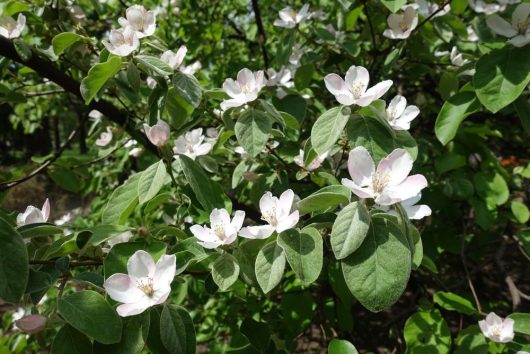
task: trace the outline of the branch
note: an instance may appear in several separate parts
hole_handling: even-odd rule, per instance
[[[420,28],[426,23],[430,20],[440,12],[449,4],[450,4],[451,0],[446,0],[440,7],[426,18],[413,30],[411,34],[415,32]]]
[[[267,51],[265,46],[266,42],[266,37],[264,29],[262,20],[261,18],[259,6],[257,0],[252,0],[252,6],[255,17],[257,24],[259,42],[262,52],[265,68],[269,68],[269,63]]]
[[[78,97],[84,102],[80,92],[80,83],[63,72],[50,61],[46,59],[39,57],[37,53],[33,52],[31,57],[28,61],[24,61],[18,54],[14,46],[10,40],[0,35],[0,55],[26,66],[32,69],[42,77],[47,78],[62,87],[65,91],[73,94]],[[128,134],[155,154],[157,154],[157,150],[155,146],[150,143],[145,136],[135,129],[134,125],[128,118],[128,116],[110,102],[100,99],[101,100],[91,102],[87,107],[88,110],[96,110],[100,112],[110,120],[124,128]]]

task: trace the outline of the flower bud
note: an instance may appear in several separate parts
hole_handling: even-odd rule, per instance
[[[28,334],[32,334],[37,333],[43,330],[46,326],[47,318],[43,316],[39,315],[29,315],[23,317],[15,322],[16,326],[23,332]]]
[[[160,147],[166,144],[169,139],[170,133],[170,128],[168,124],[161,120],[158,120],[157,124],[156,124],[151,127],[150,128],[148,124],[144,124],[144,131],[147,137],[155,146]]]

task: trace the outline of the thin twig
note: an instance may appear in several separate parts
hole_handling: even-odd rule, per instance
[[[90,266],[98,266],[103,265],[103,261],[72,261],[70,262],[69,263],[69,267]],[[55,265],[57,261],[53,260],[40,260],[36,259],[38,260],[29,260],[29,264],[32,265]]]
[[[375,54],[376,52],[377,54],[378,50],[376,40],[375,33],[372,21],[368,11],[367,1],[365,0],[363,0],[363,3],[367,20],[369,27],[370,32],[373,46]]]
[[[264,29],[259,7],[257,0],[252,0],[252,6],[255,17],[257,23],[258,35],[259,42],[261,49],[264,62],[265,66],[265,68],[269,68],[269,64],[268,55],[266,48],[266,35]]]
[[[476,291],[471,278],[467,264],[467,262],[465,254],[465,248],[466,244],[465,237],[467,233],[467,223],[465,223],[464,226],[463,234],[462,235],[461,250],[460,254],[466,277],[467,282],[470,289],[472,293],[477,309],[479,313],[483,314],[482,307],[477,295]]]
[[[64,93],[67,92],[63,89],[58,89],[54,90],[45,91],[37,92],[31,92],[23,93],[25,97],[34,97],[47,95],[60,93]]]
[[[439,12],[443,11],[443,10],[446,6],[450,4],[451,0],[446,0],[439,8],[422,21],[415,29],[411,31],[411,34],[417,31],[426,23],[436,16]]]

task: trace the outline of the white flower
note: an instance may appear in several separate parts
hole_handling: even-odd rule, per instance
[[[211,139],[216,139],[219,137],[219,133],[220,133],[219,129],[215,127],[211,127],[206,129],[206,136]]]
[[[506,343],[512,341],[514,337],[514,320],[508,318],[504,319],[504,320],[493,312],[490,312],[486,317],[486,319],[478,322],[480,328],[484,336],[495,342],[502,343]]]
[[[151,89],[154,89],[156,87],[157,83],[157,82],[153,77],[149,76],[146,78],[146,82],[147,86]]]
[[[130,156],[137,158],[141,155],[143,150],[139,147],[136,147],[130,150],[129,155]]]
[[[305,150],[301,149],[299,151],[299,155],[295,156],[293,160],[297,165],[303,168],[308,171],[312,171],[318,168],[319,168],[322,163],[327,157],[329,153],[329,151],[326,152],[321,155],[317,155],[309,164],[308,166],[304,166],[304,151]]]
[[[462,54],[458,52],[458,50],[456,46],[453,46],[451,51],[450,54],[450,58],[452,65],[457,66],[463,66],[470,62],[469,61],[469,60],[464,58]]]
[[[136,32],[129,26],[124,29],[116,30],[111,30],[110,34],[108,38],[108,42],[103,42],[104,45],[110,53],[123,57],[127,56],[139,48],[140,43]]]
[[[475,31],[474,31],[473,27],[469,26],[466,28],[468,37],[468,41],[475,42],[479,40],[479,38]]]
[[[522,47],[530,42],[530,21],[529,17],[530,13],[530,3],[520,3],[515,9],[512,14],[512,20],[511,24],[499,16],[497,15],[492,15],[486,19],[487,25],[496,33],[505,37],[510,38],[508,42],[517,47]]]
[[[389,28],[384,31],[383,35],[391,39],[404,39],[408,38],[413,30],[417,27],[418,23],[418,16],[414,7],[409,5],[404,7],[403,6],[404,12],[403,14],[390,14],[387,19],[387,21]]]
[[[328,74],[325,78],[325,83],[326,87],[335,97],[338,102],[344,105],[351,105],[355,104],[363,107],[370,105],[373,101],[378,99],[388,91],[393,82],[390,80],[383,81],[368,89],[367,89],[369,82],[369,73],[364,67],[358,66],[351,66],[347,72],[344,81],[338,74]]]
[[[126,10],[126,18],[120,17],[118,21],[122,28],[131,27],[135,32],[139,39],[154,34],[156,27],[156,15],[154,11],[148,11],[141,5],[133,5]]]
[[[130,231],[126,231],[114,237],[107,241],[107,242],[111,248],[117,244],[122,243],[128,242],[133,236],[132,232]]]
[[[436,13],[432,18],[440,17],[448,13],[451,8],[449,4],[445,6],[442,10],[438,11],[439,9],[439,5],[435,3],[431,3],[425,0],[416,0],[414,4],[406,5],[402,8],[404,11],[406,6],[411,6],[418,11],[419,14],[426,18],[430,17],[432,14]]]
[[[101,133],[99,138],[95,141],[95,144],[98,146],[103,147],[109,144],[112,140],[113,136],[112,131],[110,127],[107,127],[106,131]]]
[[[18,38],[21,34],[25,26],[26,18],[23,14],[19,14],[16,22],[12,17],[8,16],[0,16],[0,35],[9,39]]]
[[[294,87],[294,82],[292,81],[293,77],[292,73],[290,69],[286,67],[283,67],[278,71],[272,68],[267,69],[267,75],[268,79],[267,82],[267,86],[283,86],[289,88]]]
[[[412,168],[413,162],[412,158],[406,150],[402,149],[396,149],[386,157],[380,161],[376,170],[374,162],[368,151],[364,147],[360,146],[355,148],[350,152],[348,162],[348,169],[352,180],[342,178],[342,184],[352,190],[352,192],[360,198],[373,198],[377,204],[386,206],[401,202],[417,195],[421,190],[427,186],[427,182],[424,176],[419,174],[410,176],[408,175]]]
[[[503,12],[506,8],[507,5],[511,4],[515,4],[520,2],[520,0],[499,0],[496,2],[486,2],[482,0],[468,0],[469,5],[471,9],[478,13],[483,13],[489,15],[498,12]]]
[[[17,226],[21,226],[36,223],[44,223],[48,220],[50,213],[50,206],[49,199],[46,199],[41,210],[31,205],[27,207],[24,213],[19,213],[16,220],[17,222]]]
[[[421,199],[421,192],[419,194],[411,198],[405,200],[400,203],[409,219],[419,220],[427,216],[431,215],[432,212],[429,206],[424,204],[417,205],[416,203]],[[398,212],[394,210],[390,210],[389,206],[378,205],[382,210],[389,211],[389,214],[393,215],[398,216]]]
[[[175,276],[176,268],[176,259],[175,255],[163,255],[155,265],[152,255],[142,250],[138,250],[129,259],[127,265],[128,274],[118,273],[111,275],[104,283],[104,287],[108,295],[114,300],[121,303],[117,308],[118,314],[123,317],[136,315],[142,313],[148,308],[155,305],[163,303],[168,297],[171,291],[171,283]]]
[[[158,119],[157,123],[151,127],[145,123],[143,126],[144,131],[147,137],[151,143],[158,147],[165,145],[168,141],[170,136],[170,128],[168,124],[162,120]]]
[[[284,191],[279,198],[273,196],[271,192],[266,192],[261,198],[259,202],[260,210],[262,214],[262,219],[268,223],[266,225],[243,227],[240,232],[240,236],[252,239],[263,239],[268,237],[275,232],[280,233],[288,229],[294,228],[298,222],[299,218],[299,213],[297,210],[291,213],[294,199],[294,193],[291,189]]]
[[[175,146],[172,151],[176,154],[181,154],[185,155],[194,160],[198,156],[205,155],[211,150],[212,146],[210,143],[203,143],[204,138],[206,137],[202,134],[203,128],[198,128],[188,132],[183,136],[178,137],[175,142]]]
[[[70,5],[66,7],[66,8],[72,18],[75,22],[79,22],[84,19],[86,18],[86,16],[84,12],[80,6],[76,5]]]
[[[202,64],[198,61],[196,61],[190,65],[182,67],[181,68],[181,72],[185,73],[186,74],[192,75],[196,72],[202,68]]]
[[[286,28],[294,28],[298,24],[302,22],[310,16],[309,9],[309,4],[305,4],[298,12],[291,8],[292,7],[287,7],[279,11],[280,19],[275,20],[273,24],[276,26]]]
[[[88,115],[91,120],[95,122],[97,122],[101,120],[103,116],[99,111],[95,110],[91,110]]]
[[[407,101],[404,96],[396,95],[391,101],[386,109],[386,118],[389,124],[393,129],[398,130],[410,130],[410,122],[415,119],[420,112],[418,108],[413,105],[407,106]]]
[[[234,152],[235,152],[240,155],[241,159],[246,160],[250,158],[250,156],[243,147],[239,146],[238,146],[234,148]]]
[[[162,54],[160,59],[166,63],[174,70],[178,69],[182,64],[184,60],[187,50],[186,46],[182,46],[175,52],[168,50],[166,51]]]
[[[296,43],[293,48],[293,49],[289,58],[289,63],[293,65],[295,68],[300,66],[301,65],[300,61],[303,54],[304,54],[309,50],[306,48],[301,46],[300,44]]]
[[[244,221],[245,216],[245,212],[240,210],[236,211],[231,222],[230,216],[227,210],[223,209],[213,209],[210,215],[210,228],[199,225],[194,225],[190,227],[190,230],[196,238],[200,240],[198,243],[205,248],[209,249],[213,249],[223,245],[229,245],[235,241]]]
[[[259,71],[252,73],[249,69],[246,68],[239,70],[236,81],[230,78],[226,79],[223,85],[223,89],[226,94],[232,98],[227,100],[226,100],[221,103],[221,108],[223,111],[233,107],[238,107],[257,99],[259,93],[266,83],[263,71]]]

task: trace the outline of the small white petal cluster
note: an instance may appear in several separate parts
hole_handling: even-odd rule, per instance
[[[417,27],[418,23],[418,17],[415,7],[408,5],[402,8],[404,9],[403,14],[390,14],[387,19],[387,21],[389,28],[384,31],[383,35],[388,38],[393,39],[405,39],[409,37],[413,30]]]
[[[320,167],[323,161],[328,157],[329,151],[326,152],[321,155],[317,155],[309,164],[308,166],[305,166],[304,161],[304,156],[305,154],[303,149],[299,149],[299,155],[295,156],[293,160],[297,165],[303,168],[308,171],[312,171]]]
[[[389,124],[393,129],[398,130],[409,130],[411,121],[415,119],[420,112],[418,108],[414,105],[407,106],[407,102],[406,98],[400,95],[396,95],[390,102],[386,110],[386,118]]]
[[[478,13],[483,13],[487,15],[494,14],[492,13],[502,12],[506,9],[507,5],[519,3],[522,1],[518,0],[500,0],[491,2],[487,2],[483,0],[468,0],[469,5],[472,10]]]
[[[493,312],[490,312],[485,319],[478,322],[480,328],[484,336],[493,341],[499,343],[507,343],[513,340],[514,336],[514,320],[508,318],[504,319],[504,320]]]
[[[289,57],[289,62],[294,68],[298,68],[301,64],[300,60],[301,60],[302,55],[309,51],[309,49],[305,47],[298,43],[296,43],[293,48],[290,56]]]
[[[497,15],[491,15],[486,20],[488,26],[496,33],[509,39],[508,42],[509,43],[516,47],[522,47],[530,42],[530,3],[520,3],[515,9],[512,14],[512,19],[511,24],[499,16]]]
[[[108,38],[108,42],[103,42],[104,46],[106,47],[109,52],[115,55],[123,57],[130,55],[134,51],[138,49],[140,44],[138,37],[135,31],[131,27],[127,27],[123,29],[113,30],[112,29]]]
[[[408,218],[415,220],[419,220],[427,216],[431,215],[432,211],[428,205],[422,204],[417,204],[421,199],[421,192],[419,194],[411,198],[405,200],[400,203]],[[389,206],[378,205],[377,207],[387,212],[392,215],[399,216],[396,210],[390,210]]]
[[[294,87],[293,77],[295,68],[291,69],[282,65],[281,70],[277,71],[272,68],[267,69],[267,77],[268,75],[267,85],[268,87],[276,86],[277,88],[276,92],[276,96],[281,99],[287,95],[285,88],[290,88]]]
[[[379,83],[368,89],[369,79],[369,74],[366,68],[359,66],[351,66],[346,74],[345,79],[342,79],[338,74],[328,74],[325,78],[325,83],[326,87],[335,97],[338,102],[344,105],[358,105],[364,107],[370,105],[373,101],[378,99],[386,93],[393,83],[391,80],[386,80]]]
[[[351,179],[342,178],[342,184],[352,190],[354,194],[363,199],[368,198],[374,199],[375,203],[380,205],[387,206],[412,198],[418,195],[422,189],[427,186],[427,181],[424,176],[419,174],[410,176],[409,175],[413,165],[413,160],[409,153],[403,149],[396,149],[386,157],[380,161],[376,169],[372,158],[366,148],[360,146],[355,148],[350,152],[348,162],[348,168]]]
[[[421,15],[425,18],[430,18],[428,17],[434,18],[442,16],[448,13],[451,9],[449,4],[445,6],[442,10],[439,10],[439,5],[435,3],[431,3],[425,0],[416,0],[415,3],[408,5],[414,7],[418,12]],[[405,9],[405,7],[402,8]]]
[[[117,306],[117,311],[120,316],[125,317],[140,314],[150,307],[160,304],[166,301],[171,291],[171,283],[175,277],[176,269],[176,259],[175,255],[163,255],[155,265],[152,255],[142,250],[138,250],[129,259],[127,265],[128,274],[120,273],[113,274],[105,281],[103,285],[108,295],[114,300],[123,304]]]
[[[9,39],[18,38],[21,34],[25,26],[26,22],[26,18],[23,14],[19,14],[16,22],[12,17],[8,16],[0,16],[0,35]]]
[[[190,227],[190,230],[199,241],[198,244],[208,249],[214,249],[220,246],[232,244],[236,240],[238,233],[242,227],[245,216],[245,212],[240,210],[236,211],[232,220],[230,220],[230,215],[226,209],[213,209],[210,215],[210,227],[199,225],[194,225]]]
[[[275,20],[273,24],[278,27],[289,28],[293,28],[305,20],[310,18],[311,14],[309,11],[309,4],[305,4],[298,12],[290,7],[287,7],[279,11],[279,15],[280,19]]]
[[[106,131],[101,133],[98,139],[96,139],[95,143],[97,146],[104,147],[108,145],[112,140],[113,138],[111,127],[107,127]]]
[[[259,93],[266,84],[263,71],[258,71],[254,73],[245,67],[239,71],[237,75],[237,79],[235,81],[230,78],[226,79],[223,84],[223,89],[226,94],[232,98],[227,100],[226,100],[221,103],[221,109],[224,111],[229,108],[242,106],[257,99]]]
[[[188,132],[184,135],[179,137],[175,140],[175,146],[173,150],[177,158],[179,154],[186,155],[186,156],[194,160],[197,156],[205,155],[211,150],[212,146],[209,142],[203,142],[205,138],[202,128],[198,128]]]
[[[299,214],[298,210],[292,211],[294,198],[294,193],[290,188],[282,193],[280,198],[273,196],[271,192],[267,192],[260,198],[259,205],[263,220],[267,222],[267,224],[258,226],[250,226],[242,228],[240,232],[240,236],[251,239],[264,239],[269,237],[275,232],[280,233],[284,231],[295,227],[299,219]]]
[[[27,207],[24,213],[19,213],[16,218],[17,226],[21,226],[36,223],[44,223],[48,221],[50,214],[50,210],[51,212],[50,206],[49,199],[46,199],[41,210],[31,205]]]
[[[170,50],[165,51],[161,56],[160,59],[166,63],[174,70],[176,70],[180,68],[184,60],[185,56],[187,52],[187,47],[183,45],[176,51],[178,52],[174,52]]]
[[[168,141],[170,136],[170,128],[168,124],[162,120],[159,119],[156,124],[151,127],[145,123],[143,126],[144,131],[147,137],[152,144],[158,147],[165,145]]]

